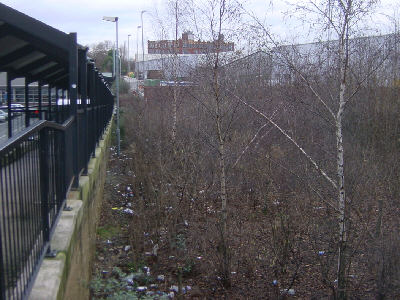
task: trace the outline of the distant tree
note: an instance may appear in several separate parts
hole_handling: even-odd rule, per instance
[[[113,66],[113,50],[112,50],[114,46],[113,42],[109,41],[103,41],[105,42],[101,42],[93,44],[89,47],[89,51],[88,56],[93,59],[95,60],[95,64],[98,69],[102,72],[112,72]]]

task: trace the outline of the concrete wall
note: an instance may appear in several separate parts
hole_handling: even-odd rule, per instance
[[[71,299],[76,300],[89,299],[89,285],[93,259],[95,252],[96,226],[97,227],[103,195],[104,184],[106,173],[106,167],[111,141],[113,122],[111,122],[106,131],[96,150],[96,157],[91,159],[89,164],[88,175],[80,177],[79,182],[80,186],[78,190],[69,192],[66,206],[71,207],[72,211],[63,211],[54,233],[51,243],[51,249],[57,251],[57,256],[54,258],[45,258],[36,279],[29,299],[35,300],[60,299]]]

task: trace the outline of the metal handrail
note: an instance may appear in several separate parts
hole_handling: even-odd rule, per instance
[[[38,132],[44,128],[49,128],[57,130],[64,131],[68,129],[73,123],[75,119],[75,116],[72,116],[66,120],[63,124],[59,124],[53,121],[41,120],[25,128],[11,138],[7,140],[4,144],[0,145],[0,155],[1,155],[7,152],[12,148],[19,144],[34,133]]]

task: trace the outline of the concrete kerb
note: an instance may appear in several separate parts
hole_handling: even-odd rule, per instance
[[[39,272],[35,281],[35,283],[29,299],[36,300],[52,299],[56,299],[62,284],[65,280],[64,274],[63,270],[65,269],[65,254],[61,253],[54,259],[45,259],[42,264]]]
[[[71,208],[71,211],[63,211],[54,232],[51,242],[51,249],[57,251],[57,256],[54,258],[45,258],[41,266],[37,276],[31,293],[29,299],[33,300],[54,299],[63,299],[70,269],[70,265],[71,259],[74,254],[74,247],[80,233],[84,216],[90,213],[89,211],[91,198],[95,191],[97,179],[100,175],[98,172],[105,171],[106,158],[108,153],[111,142],[111,135],[114,123],[112,119],[108,125],[101,141],[96,149],[96,156],[90,160],[88,167],[88,175],[79,177],[79,189],[68,192],[66,205]]]

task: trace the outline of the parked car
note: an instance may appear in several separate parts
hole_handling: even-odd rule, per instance
[[[8,118],[8,114],[2,110],[0,110],[0,122],[6,122]]]
[[[24,105],[16,103],[12,103],[11,106],[12,117],[19,116],[23,113],[25,109]],[[7,113],[8,110],[8,106],[1,106],[0,109]]]
[[[22,114],[24,111],[25,110],[25,106],[21,104],[13,104],[15,103],[11,104],[11,107],[14,115],[17,116],[22,115]]]

